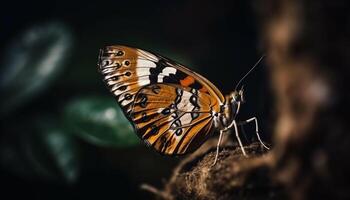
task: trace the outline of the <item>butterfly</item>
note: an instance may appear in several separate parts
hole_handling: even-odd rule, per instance
[[[259,140],[264,147],[269,148],[261,141],[258,131],[258,125],[256,117],[240,122],[236,122],[236,117],[244,100],[244,92],[243,88],[237,91],[237,89],[228,95],[224,96],[215,85],[199,74],[172,60],[158,54],[136,48],[126,46],[116,45],[114,46],[108,46],[100,50],[98,61],[98,69],[111,93],[112,93],[123,110],[125,115],[132,124],[138,136],[149,146],[153,148],[158,152],[165,155],[182,155],[194,151],[210,137],[215,130],[220,130],[219,141],[217,147],[217,152],[214,163],[216,162],[223,133],[233,127],[235,131],[238,142],[244,155],[246,154],[238,134],[237,126],[255,121],[256,133]]]

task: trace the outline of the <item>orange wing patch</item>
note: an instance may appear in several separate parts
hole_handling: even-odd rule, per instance
[[[180,84],[185,87],[187,87],[194,83],[195,81],[195,80],[192,76],[188,76],[186,77],[182,80],[180,80]]]
[[[207,88],[203,86],[199,91],[202,92],[206,93],[207,92],[208,92]]]

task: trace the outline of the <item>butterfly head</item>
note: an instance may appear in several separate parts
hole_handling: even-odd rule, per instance
[[[243,86],[240,90],[232,92],[230,95],[229,101],[231,104],[234,103],[243,103],[245,102],[244,93],[244,89]]]
[[[239,111],[241,102],[242,103],[244,103],[244,91],[243,87],[239,90],[237,90],[232,92],[228,95],[226,95],[226,102],[224,106],[223,104],[222,111],[223,113],[221,121],[222,121],[222,125],[225,127],[235,118]]]

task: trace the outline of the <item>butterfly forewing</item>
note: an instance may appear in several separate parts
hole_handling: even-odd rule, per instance
[[[214,118],[213,113],[220,111],[220,106],[224,100],[223,96],[215,86],[203,77],[175,62],[162,56],[139,49],[122,46],[110,46],[101,50],[98,63],[100,72],[104,75],[104,80],[112,93],[115,95],[116,99],[135,128],[139,137],[156,150],[162,154],[173,155],[182,154],[193,151],[204,142],[213,130],[214,126]]]

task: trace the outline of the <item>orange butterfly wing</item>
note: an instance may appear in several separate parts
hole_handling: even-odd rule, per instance
[[[160,153],[170,155],[178,155],[193,151],[204,142],[213,130],[214,126],[214,118],[213,113],[220,111],[220,106],[224,100],[223,96],[217,88],[207,80],[198,74],[169,59],[156,54],[133,48],[122,46],[111,46],[101,50],[98,65],[106,83],[110,90],[115,96],[128,118],[133,124],[140,138]]]
[[[131,119],[134,123],[139,136],[148,144],[156,149],[159,153],[171,155],[178,154],[183,154],[194,150],[207,139],[211,132],[213,125],[213,119],[211,115],[211,101],[210,96],[204,93],[181,87],[171,84],[154,84],[142,88],[137,95],[132,110]]]

